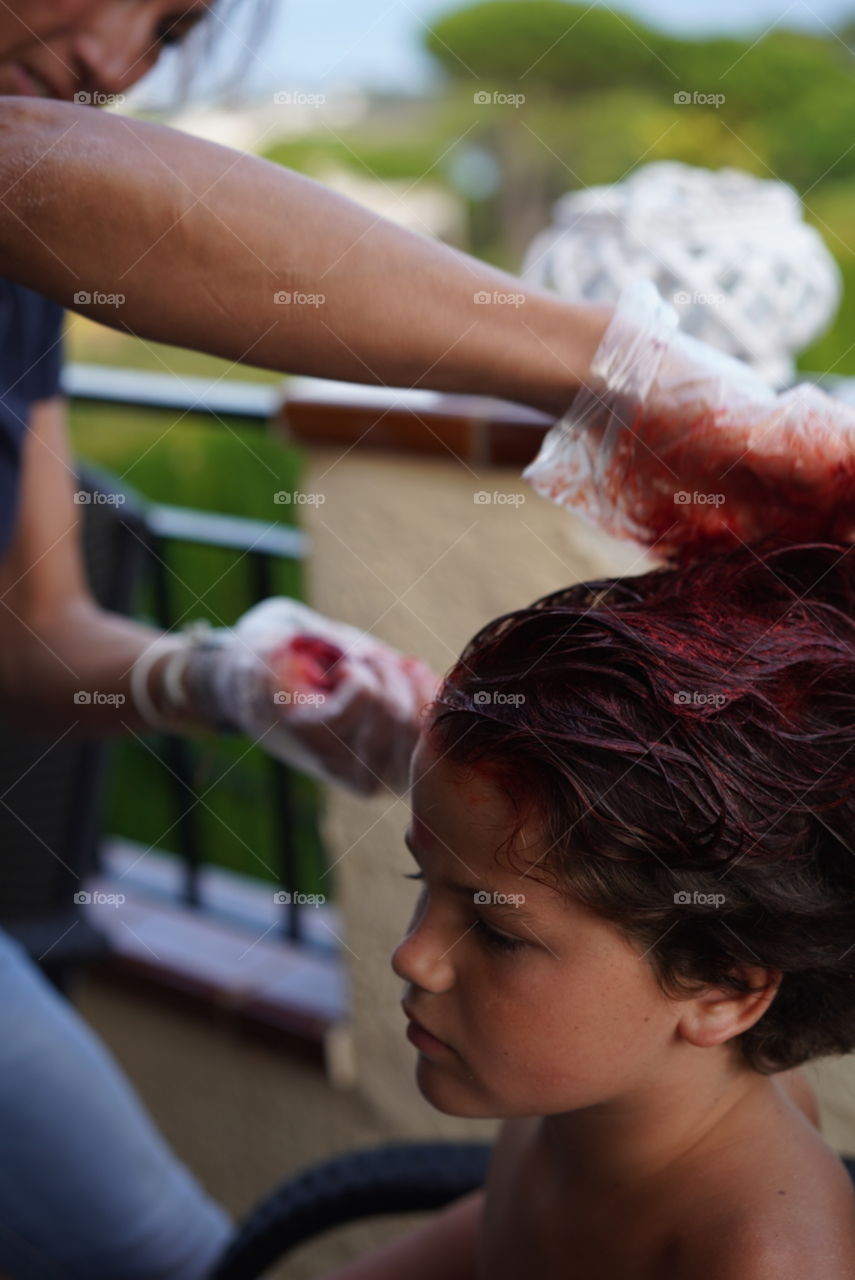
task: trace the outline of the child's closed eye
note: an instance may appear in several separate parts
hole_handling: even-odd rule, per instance
[[[525,941],[500,932],[492,928],[482,917],[478,917],[473,925],[474,930],[488,947],[507,952],[517,951],[527,945]]]
[[[472,927],[484,944],[490,948],[498,951],[511,952],[521,949],[527,945],[525,941],[500,932],[492,928],[483,917],[477,916]],[[411,873],[402,873],[404,877],[413,880],[422,881],[426,878],[422,870]]]

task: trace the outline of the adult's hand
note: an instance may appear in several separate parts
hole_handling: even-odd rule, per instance
[[[180,667],[177,676],[198,712],[214,724],[241,729],[272,754],[308,774],[367,795],[385,786],[400,793],[407,787],[410,755],[418,734],[420,711],[435,693],[439,680],[422,661],[406,656],[364,632],[346,624],[330,620],[295,600],[272,597],[254,607],[230,630],[217,631],[214,647],[191,648],[176,660]]]
[[[578,393],[566,415],[546,437],[540,455],[524,472],[537,491],[583,514],[615,536],[632,539],[666,560],[679,561],[774,535],[787,539],[819,537],[845,541],[855,538],[855,409],[807,383],[778,394],[745,364],[679,331],[677,315],[647,280],[627,287],[592,361],[588,387]]]

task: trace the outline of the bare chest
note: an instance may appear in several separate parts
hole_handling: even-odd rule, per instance
[[[481,1280],[595,1280],[661,1280],[668,1233],[654,1223],[629,1220],[611,1202],[592,1212],[568,1205],[565,1193],[552,1186],[539,1161],[532,1153],[516,1152],[495,1175],[488,1190],[481,1247]]]

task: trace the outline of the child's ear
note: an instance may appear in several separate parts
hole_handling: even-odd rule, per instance
[[[685,1039],[699,1047],[710,1047],[724,1042],[746,1031],[765,1013],[777,992],[783,975],[778,971],[759,966],[742,965],[733,971],[747,981],[753,989],[750,993],[742,994],[724,987],[708,987],[700,994],[685,1001],[683,1013],[678,1024],[678,1029]]]

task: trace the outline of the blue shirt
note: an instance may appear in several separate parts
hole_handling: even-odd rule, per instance
[[[62,306],[29,289],[0,277],[0,558],[8,551],[17,518],[22,446],[31,407],[37,401],[51,398],[59,394],[62,359]]]

